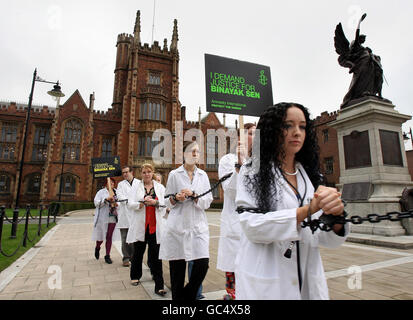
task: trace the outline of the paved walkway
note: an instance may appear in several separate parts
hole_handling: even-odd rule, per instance
[[[154,285],[148,269],[145,264],[140,286],[130,286],[129,267],[122,267],[119,242],[115,242],[111,254],[113,264],[107,265],[101,257],[98,261],[94,257],[94,242],[90,241],[93,224],[93,210],[84,210],[75,212],[59,220],[57,225],[34,247],[7,269],[0,273],[0,300],[47,299],[70,300],[70,299],[127,300],[171,299],[168,263],[163,263],[164,279],[168,294],[162,298],[154,294]],[[405,250],[346,242],[341,248],[333,250],[329,249],[321,249],[331,299],[413,299],[413,249]],[[203,294],[210,300],[221,299],[225,291],[225,278],[224,273],[216,269],[216,261],[219,236],[219,212],[208,212],[210,232],[210,267],[206,278],[203,283]],[[413,237],[404,237],[404,241],[411,241]],[[61,276],[61,289],[57,280]],[[105,251],[102,245],[101,255]],[[146,253],[143,261],[146,263]]]

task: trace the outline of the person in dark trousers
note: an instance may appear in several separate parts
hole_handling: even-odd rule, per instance
[[[136,191],[131,196],[127,205],[132,212],[131,221],[126,241],[134,246],[130,269],[131,284],[135,286],[139,285],[142,274],[142,269],[143,255],[148,245],[148,262],[155,284],[155,294],[162,296],[166,294],[163,277],[162,262],[159,258],[159,252],[163,215],[165,214],[164,199],[164,187],[160,184],[153,180],[154,167],[150,164],[142,164],[142,180],[138,185]]]
[[[128,165],[122,167],[122,176],[124,180],[118,183],[117,194],[118,200],[122,200],[118,208],[118,222],[116,227],[120,230],[122,245],[121,243],[123,266],[128,267],[130,266],[130,260],[132,256],[133,250],[133,244],[126,244],[126,239],[129,228],[130,221],[130,213],[126,205],[129,197],[129,194],[135,190],[140,181],[134,177],[132,167]]]
[[[169,199],[170,212],[166,221],[166,227],[162,238],[160,250],[160,258],[169,261],[172,296],[172,300],[195,301],[197,296],[197,292],[207,273],[209,266],[209,229],[205,210],[208,209],[213,199],[210,192],[201,197],[197,198],[197,194],[202,194],[211,189],[207,173],[195,165],[199,159],[199,145],[195,142],[184,143],[184,164],[169,173],[165,194],[174,194]],[[185,285],[186,264],[189,260],[194,262],[189,282]]]

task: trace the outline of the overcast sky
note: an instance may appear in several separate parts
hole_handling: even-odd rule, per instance
[[[151,44],[153,21],[154,25],[153,39],[162,44],[166,37],[170,46],[174,18],[178,20],[180,64],[179,74],[181,103],[187,107],[187,119],[197,120],[199,106],[205,116],[204,54],[208,53],[270,66],[271,70],[274,103],[284,101],[298,102],[309,108],[314,118],[324,111],[332,112],[338,110],[352,78],[348,70],[338,65],[333,39],[336,25],[341,21],[348,40],[354,40],[355,26],[362,13],[367,12],[367,17],[361,27],[362,33],[367,35],[366,45],[381,57],[387,83],[383,87],[383,96],[393,102],[400,113],[412,115],[413,38],[410,34],[413,30],[413,1],[407,0],[379,1],[375,0],[307,1],[218,0],[199,1],[195,0],[155,0],[155,20],[154,15],[154,0],[137,1],[91,0],[52,1],[44,0],[0,1],[0,37],[1,41],[0,60],[0,99],[27,103],[33,72],[37,66],[39,76],[49,81],[60,80],[64,94],[61,104],[78,88],[86,103],[90,93],[96,92],[95,109],[106,110],[111,106],[112,100],[117,34],[122,33],[133,33],[136,11],[141,10],[141,42]],[[36,82],[34,104],[54,106],[54,102],[46,93],[51,87],[47,84]],[[233,125],[236,116],[228,116],[227,125]],[[406,132],[413,123],[409,121],[403,128]],[[246,117],[245,122],[259,120],[253,117]]]

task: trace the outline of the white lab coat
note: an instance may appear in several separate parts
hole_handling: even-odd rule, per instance
[[[139,182],[130,194],[130,197],[127,206],[131,213],[131,217],[130,224],[126,240],[127,243],[133,243],[138,241],[145,242],[145,234],[146,212],[145,207],[138,209],[141,203],[138,201],[143,201],[145,197],[145,190],[143,181],[139,181]],[[163,222],[163,217],[165,213],[165,208],[160,207],[155,209],[156,221],[156,240],[158,244],[160,244],[162,232]],[[165,187],[157,182],[153,180],[154,189],[160,205],[165,205],[165,201],[164,197],[165,193]]]
[[[132,185],[126,180],[119,182],[117,189],[117,196],[118,200],[130,199],[130,194],[135,188],[135,191],[140,181],[139,179],[133,178]],[[127,202],[119,202],[118,211],[118,219],[117,228],[121,229],[122,228],[129,228],[131,218],[132,214],[131,210],[129,210],[127,206]]]
[[[166,226],[160,248],[159,258],[163,260],[179,260],[184,259],[188,261],[204,258],[209,258],[209,229],[205,210],[208,209],[213,199],[212,194],[208,192],[205,196],[198,198],[197,203],[189,199],[174,205],[167,199],[171,210],[166,221]],[[210,183],[206,172],[197,167],[194,173],[192,183],[183,165],[169,173],[166,189],[166,194],[174,194],[179,192],[183,189],[193,190],[197,194],[201,194],[210,189]]]
[[[94,200],[94,204],[96,208],[95,210],[93,226],[94,226],[92,234],[92,241],[106,241],[106,235],[108,227],[108,223],[115,222],[115,217],[109,217],[109,203],[104,200],[109,197],[109,191],[105,188],[101,188],[96,194]],[[120,233],[114,231],[112,238],[113,241],[116,241],[120,239]]]
[[[256,299],[260,300],[269,299],[329,299],[327,284],[319,251],[319,246],[331,248],[340,246],[345,240],[350,228],[345,224],[345,237],[337,236],[334,231],[326,232],[318,230],[312,235],[310,228],[301,228],[296,221],[296,210],[299,205],[295,193],[282,177],[277,168],[275,180],[279,191],[276,195],[278,199],[276,211],[260,214],[245,212],[239,215],[242,229],[241,244],[236,260],[236,298],[241,300],[250,299]],[[245,187],[243,176],[247,171],[245,165],[241,170],[237,185],[236,206],[257,207],[254,197]],[[294,245],[291,258],[287,258],[283,255],[291,242],[299,239],[300,251],[300,262],[302,278],[302,289],[300,294],[298,280],[296,246]],[[307,194],[304,198],[304,204],[308,204],[313,196],[314,188],[303,167],[298,164],[307,184]],[[297,174],[298,191],[303,197],[305,190],[305,185],[301,175]],[[312,216],[313,220],[318,218],[322,212],[320,211]]]
[[[224,192],[224,202],[221,214],[220,235],[218,247],[217,269],[227,272],[235,272],[235,260],[240,244],[240,240],[241,228],[238,213],[235,211],[236,207],[235,202],[237,183],[238,174],[235,169],[235,165],[238,161],[236,154],[227,154],[220,159],[218,172],[220,180],[225,175],[232,172],[232,176],[222,183],[222,187]]]

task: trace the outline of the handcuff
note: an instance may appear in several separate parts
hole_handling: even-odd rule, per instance
[[[190,190],[192,191],[192,195],[190,196],[186,196],[186,198],[192,198],[193,201],[193,197],[194,199],[197,195],[194,190]],[[172,198],[176,203],[181,202],[181,201],[176,198],[176,194],[178,193],[175,193],[172,197]]]

